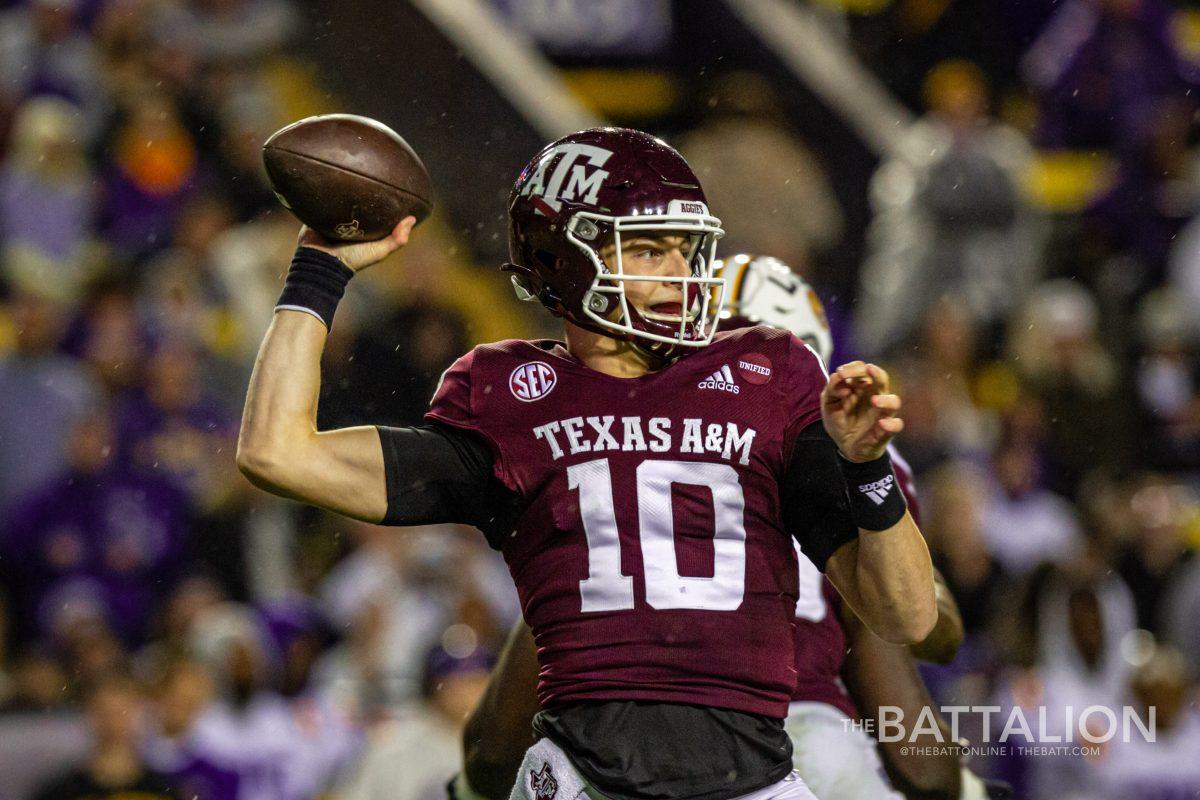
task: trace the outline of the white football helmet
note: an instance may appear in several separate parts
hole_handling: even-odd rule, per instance
[[[715,274],[726,280],[726,304],[721,313],[722,327],[728,327],[726,320],[741,318],[753,324],[763,324],[790,331],[813,348],[825,363],[829,363],[833,348],[832,335],[822,303],[813,288],[781,261],[773,257],[739,254],[717,262]]]

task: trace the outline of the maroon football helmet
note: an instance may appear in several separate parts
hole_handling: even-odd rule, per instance
[[[632,342],[657,355],[674,355],[680,347],[701,347],[711,342],[719,315],[709,306],[724,302],[724,282],[713,275],[716,242],[723,234],[719,219],[710,215],[700,183],[681,155],[658,138],[629,128],[597,128],[574,133],[546,146],[520,173],[509,202],[511,262],[502,268],[512,273],[519,298],[539,301],[553,313],[594,332]],[[668,233],[690,237],[690,276],[680,277],[626,275],[622,263],[622,235],[632,232]],[[625,281],[650,281],[679,284],[684,298],[680,315],[667,315],[636,308],[625,298]],[[600,256],[601,247],[613,243],[616,253],[607,260]]]

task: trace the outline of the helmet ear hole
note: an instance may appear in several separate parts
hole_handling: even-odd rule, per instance
[[[550,272],[558,272],[562,266],[562,260],[554,254],[548,251],[539,249],[533,252],[534,258],[538,261],[541,268]]]

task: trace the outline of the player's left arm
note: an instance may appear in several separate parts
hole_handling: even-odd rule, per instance
[[[924,539],[907,508],[895,482],[886,450],[889,441],[904,427],[899,415],[901,399],[890,391],[889,375],[879,366],[856,361],[839,367],[830,376],[821,394],[821,409],[824,428],[837,447],[840,468],[848,490],[851,513],[859,529],[859,535],[836,550],[827,560],[824,570],[847,603],[871,630],[887,641],[910,644],[924,641],[934,629],[938,615],[931,559]]]
[[[940,572],[934,568],[935,591],[937,602],[937,620],[934,628],[926,638],[920,642],[909,646],[910,653],[919,660],[946,666],[953,661],[964,638],[965,634],[960,610],[953,595]]]

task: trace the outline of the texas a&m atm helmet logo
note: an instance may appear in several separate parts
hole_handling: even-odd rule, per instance
[[[556,384],[556,374],[552,367],[544,362],[536,361],[523,364],[515,369],[510,375],[509,384],[511,392],[516,398],[525,402],[530,402],[543,398],[549,394]]]
[[[553,216],[562,209],[562,201],[573,201],[593,206],[597,204],[599,192],[610,172],[601,169],[613,154],[612,150],[577,142],[570,142],[552,146],[542,154],[532,175],[520,190],[520,195],[530,198],[536,213],[543,216]]]

